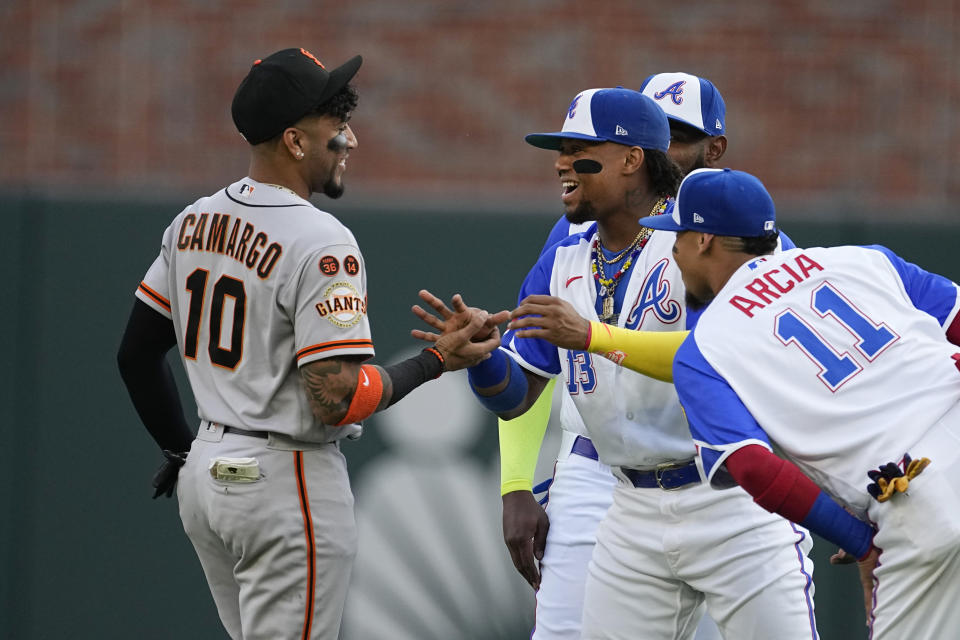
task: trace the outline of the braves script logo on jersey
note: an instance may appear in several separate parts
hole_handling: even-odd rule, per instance
[[[324,293],[324,299],[315,305],[320,316],[325,318],[335,325],[342,328],[348,328],[357,324],[366,313],[366,301],[360,297],[359,293],[350,283],[342,281],[331,284]]]
[[[683,89],[686,81],[677,81],[661,91],[654,93],[653,97],[657,100],[661,100],[665,97],[669,95],[672,101],[675,105],[681,105],[683,101]]]
[[[670,298],[670,282],[662,276],[669,262],[665,257],[659,261],[648,273],[644,279],[637,299],[625,323],[625,328],[636,329],[641,325],[646,314],[651,311],[663,324],[671,324],[679,320],[682,314],[682,306],[678,301]]]

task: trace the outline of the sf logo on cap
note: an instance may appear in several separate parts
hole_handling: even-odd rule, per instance
[[[318,59],[311,53],[303,48],[299,48],[300,52],[305,56],[312,60],[319,66],[325,69],[325,67],[319,59]]]
[[[662,91],[655,93],[653,97],[657,100],[661,100],[668,95],[670,95],[672,100],[675,105],[681,105],[683,101],[683,88],[686,82],[685,79],[674,83],[669,86]]]

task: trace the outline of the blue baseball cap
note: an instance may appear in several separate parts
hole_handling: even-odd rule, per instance
[[[684,72],[670,72],[652,75],[645,79],[640,88],[641,93],[653,99],[664,111],[669,119],[689,125],[712,136],[725,134],[725,104],[720,93],[714,85],[708,80]]]
[[[525,136],[525,141],[536,147],[559,151],[563,139],[576,139],[600,142],[612,142],[629,146],[667,151],[670,140],[669,124],[664,113],[651,99],[637,91],[619,87],[586,90],[578,94],[571,102],[561,131],[550,133],[533,133]]]
[[[688,174],[680,184],[672,215],[660,215],[641,218],[638,223],[649,228],[670,231],[690,230],[724,236],[743,237],[760,237],[776,232],[775,209],[773,200],[759,179],[745,172],[728,169],[698,169]]]

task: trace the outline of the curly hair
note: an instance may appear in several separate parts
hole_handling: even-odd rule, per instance
[[[349,117],[350,113],[355,110],[358,103],[358,93],[354,87],[348,83],[337,93],[316,108],[313,113],[314,115],[325,116],[334,116],[345,122]]]
[[[644,149],[644,164],[646,165],[650,188],[657,196],[670,197],[675,197],[680,184],[683,178],[683,173],[679,166],[664,152],[656,149]]]

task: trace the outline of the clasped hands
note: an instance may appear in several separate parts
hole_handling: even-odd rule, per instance
[[[489,357],[489,352],[499,344],[500,336],[498,325],[510,319],[508,329],[514,330],[517,338],[541,338],[556,346],[571,350],[585,350],[589,332],[589,321],[579,315],[570,303],[557,297],[545,295],[528,295],[512,312],[502,311],[492,315],[481,309],[467,306],[460,294],[453,295],[450,307],[427,290],[420,290],[419,297],[438,314],[432,314],[417,304],[412,307],[413,313],[440,334],[413,329],[410,334],[415,338],[440,345],[446,334],[450,334],[470,328],[473,322],[479,322],[473,335],[464,343],[459,342],[460,338],[450,338],[446,344],[462,349],[474,346],[486,345],[495,338],[497,344],[483,352],[483,356],[464,366],[471,366]]]

